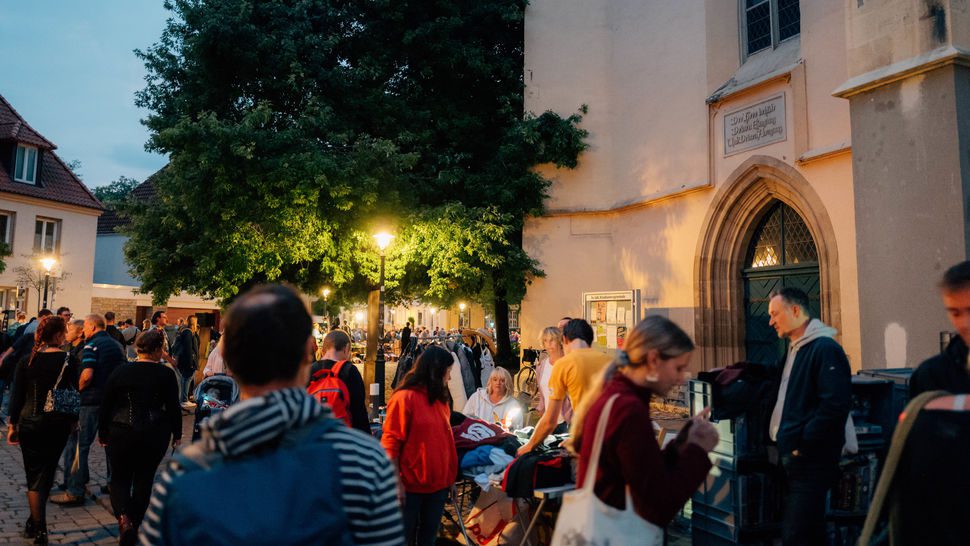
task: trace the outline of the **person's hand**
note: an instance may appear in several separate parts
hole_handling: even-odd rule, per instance
[[[19,445],[19,438],[17,437],[18,433],[17,426],[11,423],[8,423],[7,430],[7,443],[12,446]]]
[[[108,443],[99,437],[98,440],[99,445],[103,448],[106,448],[108,445]]]
[[[795,457],[800,457],[801,455],[801,453],[797,449],[792,451],[792,456]]]
[[[691,419],[690,425],[687,436],[687,442],[696,444],[706,452],[711,452],[717,444],[719,440],[719,435],[714,425],[709,422],[710,408],[709,406]]]
[[[516,457],[521,456],[531,452],[534,449],[532,448],[531,443],[527,443],[519,448],[516,453]]]
[[[182,442],[180,438],[178,439],[173,439],[171,445],[173,449],[178,448],[181,444]]]

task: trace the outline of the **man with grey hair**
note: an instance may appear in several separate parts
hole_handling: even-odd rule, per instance
[[[122,347],[105,332],[106,321],[102,315],[90,314],[85,317],[83,330],[85,341],[81,356],[79,387],[81,402],[78,425],[76,456],[68,482],[68,491],[51,499],[52,503],[78,507],[84,503],[85,488],[89,478],[88,457],[91,445],[94,441],[98,427],[100,405],[105,385],[112,372],[126,361]]]

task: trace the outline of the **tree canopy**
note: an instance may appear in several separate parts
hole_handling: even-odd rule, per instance
[[[388,251],[386,284],[391,301],[419,299],[444,304],[467,297],[494,306],[499,324],[508,302],[518,303],[532,277],[542,274],[539,264],[521,249],[523,219],[542,212],[548,182],[533,169],[544,162],[574,168],[587,135],[579,126],[585,107],[566,118],[550,111],[537,115],[523,112],[523,28],[525,0],[169,0],[171,16],[157,44],[137,53],[148,69],[147,85],[137,96],[137,104],[148,109],[149,149],[169,155],[170,163],[154,180],[158,194],[154,201],[124,205],[133,221],[125,254],[144,287],[160,301],[181,290],[227,299],[260,280],[287,280],[314,294],[324,284],[333,287],[332,304],[358,299],[378,281],[378,256],[369,234],[379,227],[393,228],[398,236]]]
[[[92,188],[93,195],[105,205],[112,206],[121,202],[127,199],[133,189],[141,183],[138,180],[124,176],[120,176],[119,178],[105,185]]]

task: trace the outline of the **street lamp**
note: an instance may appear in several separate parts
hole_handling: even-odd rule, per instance
[[[47,257],[40,260],[40,261],[45,270],[44,290],[43,299],[43,307],[45,310],[48,306],[48,294],[51,270],[57,262],[55,258],[51,257]]]
[[[433,306],[430,308],[431,318],[431,323],[430,328],[434,330],[436,315],[438,310],[437,307]]]
[[[464,328],[464,313],[466,306],[467,305],[463,302],[459,304],[460,313],[459,316],[459,329]]]
[[[379,315],[378,320],[378,347],[375,362],[375,378],[379,386],[378,400],[380,405],[384,405],[385,375],[385,356],[383,343],[384,329],[384,317],[385,265],[385,251],[393,239],[395,235],[385,232],[379,232],[373,236],[380,251],[379,299],[378,304]]]
[[[328,329],[331,322],[327,313],[327,301],[329,294],[330,296],[331,290],[326,287],[322,289],[322,295],[324,303],[323,308],[323,315],[326,320]]]

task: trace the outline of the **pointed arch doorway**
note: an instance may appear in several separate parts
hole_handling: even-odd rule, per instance
[[[747,361],[772,364],[786,351],[786,343],[778,338],[773,328],[769,325],[768,304],[773,292],[788,287],[799,288],[809,296],[812,317],[819,317],[821,310],[820,293],[821,289],[817,247],[808,226],[798,213],[784,202],[775,200],[769,204],[751,239],[742,273],[744,288],[745,332],[745,353]]]
[[[708,370],[748,359],[748,341],[761,340],[771,351],[769,341],[776,344],[774,332],[768,329],[767,318],[750,322],[753,328],[763,327],[760,335],[747,333],[748,315],[752,313],[748,303],[763,299],[765,314],[767,310],[767,298],[745,297],[749,294],[768,296],[771,276],[782,277],[781,283],[802,283],[803,289],[816,285],[813,305],[814,314],[833,327],[841,331],[839,261],[836,235],[823,203],[808,181],[792,166],[769,156],[752,156],[739,166],[724,182],[713,198],[698,240],[695,265],[695,334],[698,350],[694,366],[700,370]],[[786,210],[791,210],[808,232],[816,255],[814,268],[809,268],[809,260],[795,262],[789,254],[787,265],[783,257],[779,265],[754,267],[752,248],[756,246],[763,225],[780,202],[787,207],[781,214],[783,226]],[[775,248],[779,258],[785,247],[776,240]],[[789,229],[788,235],[797,235],[796,231]],[[778,271],[767,267],[782,267]]]

